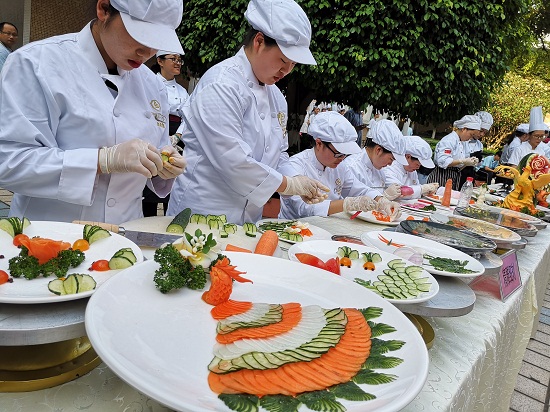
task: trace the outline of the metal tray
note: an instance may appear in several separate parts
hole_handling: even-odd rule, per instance
[[[522,236],[531,237],[537,235],[537,228],[533,225],[526,222],[518,218],[501,213],[502,209],[498,210],[490,209],[485,209],[469,206],[467,207],[458,207],[454,209],[454,213],[460,215],[474,218],[502,226],[514,231]]]

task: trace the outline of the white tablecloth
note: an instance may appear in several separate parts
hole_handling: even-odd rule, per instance
[[[435,330],[435,342],[429,351],[430,363],[428,379],[422,391],[404,410],[408,412],[417,411],[508,411],[510,399],[537,312],[537,303],[542,301],[550,273],[550,230],[546,229],[530,239],[526,249],[517,251],[523,286],[503,303],[498,296],[498,287],[488,281],[479,283],[476,287],[477,298],[473,311],[467,315],[455,318],[426,318]],[[105,365],[101,364],[98,368],[78,379],[51,389],[25,393],[0,394],[0,411],[59,411],[68,412],[85,410],[91,412],[130,411],[165,411],[169,410],[133,389],[122,381]],[[314,217],[303,219],[334,234],[359,235],[368,230],[379,230],[384,227],[357,220],[350,221],[347,214],[342,213],[328,218]]]

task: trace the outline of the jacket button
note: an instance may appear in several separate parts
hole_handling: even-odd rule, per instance
[[[114,110],[113,114],[114,114],[115,117],[119,117],[120,116],[120,112],[118,110]]]
[[[278,115],[274,112],[272,112],[271,115],[272,118],[274,118]]]
[[[265,114],[264,113],[260,113],[259,116],[261,119],[262,120],[266,119],[265,118]]]
[[[107,200],[107,206],[110,207],[114,207],[116,204],[116,200],[113,198],[111,198]]]
[[[248,83],[248,87],[251,88],[253,88],[254,84],[253,82],[249,81]]]
[[[265,152],[268,152],[269,150],[269,145],[265,147]]]
[[[152,113],[148,111],[145,112],[145,116],[146,118],[150,118],[152,117]]]

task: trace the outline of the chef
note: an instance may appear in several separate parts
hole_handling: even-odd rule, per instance
[[[428,175],[427,183],[437,183],[443,187],[446,183],[447,179],[453,179],[452,190],[460,190],[459,182],[461,170],[466,166],[475,166],[480,161],[475,157],[466,157],[463,144],[474,137],[479,131],[481,127],[481,120],[479,116],[473,115],[466,115],[453,123],[453,131],[441,139],[436,146],[434,156],[435,169]]]
[[[15,192],[9,214],[38,220],[71,221],[77,219],[115,223],[120,223],[141,217],[141,195],[145,184],[162,197],[168,194],[174,179],[185,167],[185,159],[170,145],[167,126],[168,106],[164,84],[143,63],[163,47],[183,53],[175,31],[181,20],[183,9],[182,0],[98,0],[96,4],[97,17],[79,32],[55,37],[26,45],[13,53],[3,69],[0,85],[2,91],[0,105],[0,186]],[[162,162],[161,150],[169,154],[169,160]]]
[[[328,199],[316,204],[307,204],[298,196],[281,196],[281,209],[279,217],[283,219],[296,219],[308,216],[326,216],[345,211],[349,212],[375,210],[396,218],[399,214],[399,204],[390,201],[381,195],[377,201],[365,195],[370,189],[356,178],[343,161],[348,155],[362,153],[361,148],[356,144],[357,134],[355,129],[347,119],[336,111],[326,111],[318,114],[310,126],[309,131],[314,140],[314,147],[303,151],[291,157],[290,161],[295,170],[302,174],[318,180],[329,188]]]
[[[543,118],[542,106],[538,106],[531,109],[530,116],[528,139],[515,148],[510,157],[508,163],[515,166],[518,166],[522,158],[528,154],[535,153],[545,156],[545,144],[541,144],[546,136],[546,131],[548,130],[548,126],[544,123]]]
[[[372,189],[366,194],[370,197],[377,199],[382,195],[392,201],[401,195],[400,185],[394,184],[390,185],[384,190],[386,186],[385,175],[382,169],[391,164],[395,160],[403,165],[407,165],[408,163],[404,155],[406,146],[404,137],[395,123],[386,119],[375,121],[369,132],[370,136],[367,137],[364,150],[359,154],[348,157],[345,162],[359,180]]]
[[[463,142],[464,148],[464,154],[466,158],[472,157],[476,157],[479,163],[483,157],[483,144],[481,139],[489,133],[493,123],[493,118],[491,114],[485,111],[479,111],[474,114],[481,119],[481,124],[479,133],[474,134],[469,141]],[[460,188],[469,176],[475,179],[476,173],[475,167],[467,166],[461,170],[459,186]]]
[[[186,154],[189,164],[184,174],[177,179],[170,198],[168,214],[173,216],[188,206],[194,213],[209,214],[226,214],[228,222],[239,224],[261,220],[263,206],[275,192],[285,195],[301,195],[309,202],[317,202],[325,199],[328,188],[316,181],[305,176],[299,176],[288,163],[287,106],[284,96],[275,84],[290,72],[296,63],[317,64],[310,51],[311,26],[307,17],[298,4],[292,0],[251,0],[244,15],[251,26],[245,38],[244,46],[232,57],[216,65],[207,71],[184,106],[183,117],[186,126],[181,138],[186,146]]]
[[[413,194],[408,196],[401,196],[404,198],[419,198],[423,195],[434,193],[440,185],[437,183],[432,183],[420,184],[417,171],[422,166],[431,169],[435,167],[432,158],[433,153],[431,147],[425,140],[418,136],[405,136],[406,144],[405,154],[408,164],[404,165],[398,162],[394,162],[390,165],[382,169],[385,174],[385,180],[386,184],[397,184],[401,186],[407,186],[413,188]]]

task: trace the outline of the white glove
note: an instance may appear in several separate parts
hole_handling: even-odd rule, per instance
[[[164,155],[168,157],[168,160],[163,160],[163,169],[158,171],[158,176],[166,180],[175,178],[184,172],[187,162],[183,154],[180,154],[176,148],[172,146],[165,146],[161,151],[161,156]]]
[[[390,217],[391,220],[393,221],[401,216],[401,212],[399,203],[391,201],[384,197],[380,197],[376,202],[376,210]]]
[[[383,196],[389,200],[393,200],[401,196],[401,186],[397,184],[393,183],[395,184],[391,184],[383,193]]]
[[[376,201],[369,197],[365,196],[361,196],[357,197],[348,197],[344,198],[343,206],[343,210],[346,212],[367,211],[374,210],[376,209]]]
[[[470,157],[468,158],[463,159],[460,161],[465,167],[470,166],[474,166],[478,164],[479,160],[475,157]]]
[[[163,163],[158,149],[152,145],[140,139],[132,139],[132,140],[109,147],[104,147],[99,150],[99,165],[101,173],[117,173],[136,172],[150,178],[157,175],[163,168]]]
[[[329,188],[317,181],[306,176],[301,175],[292,177],[286,176],[287,184],[286,189],[279,194],[284,195],[299,195],[307,203],[318,203],[325,200],[329,196],[325,193],[329,191]]]
[[[439,186],[439,183],[427,183],[429,184],[425,184],[421,185],[421,194],[423,195],[433,193],[435,193]]]

